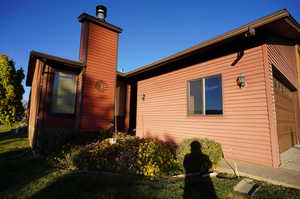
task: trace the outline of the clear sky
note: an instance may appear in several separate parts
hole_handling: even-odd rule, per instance
[[[10,56],[16,63],[17,68],[21,67],[27,72],[29,53],[32,49],[38,51],[77,61],[79,52],[80,24],[76,18],[84,12],[95,15],[95,5],[104,4],[108,9],[107,22],[111,23],[122,28],[124,32],[120,34],[119,46],[118,69],[124,68],[126,72],[153,62],[207,40],[271,13],[284,8],[288,9],[295,19],[300,23],[300,0],[224,0],[188,0],[184,1],[174,0],[84,0],[2,0],[0,6],[0,53]],[[28,99],[29,88],[26,88],[24,99]]]

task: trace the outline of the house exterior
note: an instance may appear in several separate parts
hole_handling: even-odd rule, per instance
[[[117,55],[118,39],[118,35],[123,30],[104,21],[83,13],[77,18],[82,24],[79,61],[72,61],[34,51],[30,53],[26,85],[31,87],[29,108],[30,112],[29,117],[29,139],[32,147],[36,147],[37,138],[45,130],[62,130],[67,129],[75,131],[93,131],[101,129],[105,129],[113,126],[115,96]]]
[[[300,79],[300,26],[286,9],[279,11],[205,42],[148,65],[127,73],[116,72],[118,37],[121,29],[95,17],[83,13],[78,19],[82,24],[79,61],[72,61],[37,52],[31,52],[26,83],[31,87],[29,125],[30,140],[33,147],[38,145],[36,137],[41,136],[45,130],[70,129],[77,131],[91,131],[113,127],[120,131],[134,131],[138,137],[153,137],[169,141],[179,142],[185,138],[197,137],[213,139],[222,144],[225,157],[276,168],[280,166],[280,154],[296,144],[300,144],[300,95],[299,91]]]

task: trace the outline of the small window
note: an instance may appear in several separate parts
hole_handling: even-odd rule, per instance
[[[190,114],[205,115],[216,115],[223,114],[222,90],[222,84],[221,75],[216,75],[218,76],[214,76],[193,80],[188,81],[188,113]]]
[[[55,72],[54,75],[53,89],[52,102],[52,113],[70,114],[74,114],[75,112],[76,91],[76,77],[75,75],[61,72]]]

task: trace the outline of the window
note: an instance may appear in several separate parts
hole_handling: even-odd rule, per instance
[[[70,114],[74,114],[75,110],[76,92],[76,77],[75,75],[61,72],[54,72],[53,92],[52,99],[52,112],[55,113]]]
[[[223,114],[222,90],[222,80],[221,75],[218,75],[214,76],[188,81],[188,114],[207,115],[216,115]]]

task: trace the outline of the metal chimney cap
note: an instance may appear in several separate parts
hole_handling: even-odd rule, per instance
[[[96,6],[96,15],[99,19],[104,20],[105,20],[105,19],[107,15],[107,8],[103,5],[100,5]]]

